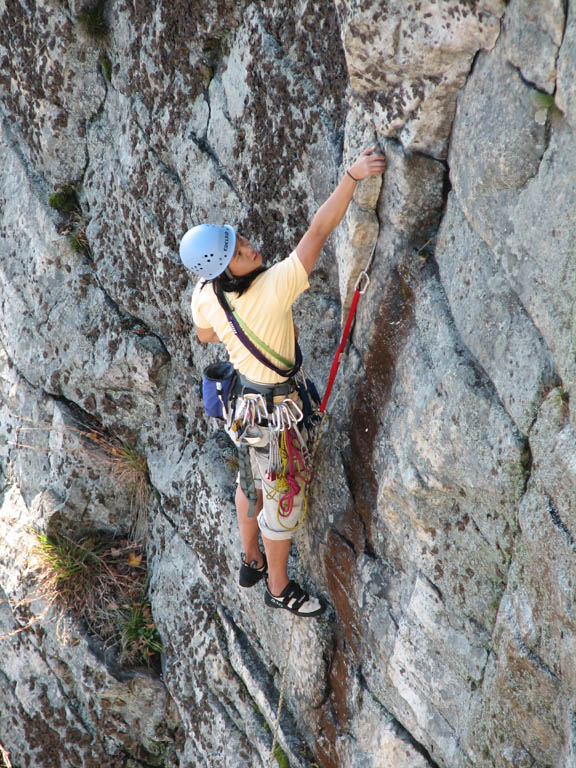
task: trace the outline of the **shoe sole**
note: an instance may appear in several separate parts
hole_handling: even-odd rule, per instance
[[[278,601],[266,590],[265,597],[265,604],[269,607],[285,610],[297,616],[305,618],[312,618],[320,616],[326,610],[326,606],[323,602],[319,600],[320,606],[317,610],[310,612],[301,612],[297,610],[294,610]]]

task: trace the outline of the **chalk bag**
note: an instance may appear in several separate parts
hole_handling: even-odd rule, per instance
[[[237,374],[232,364],[226,361],[221,361],[208,366],[203,370],[202,377],[202,393],[205,410],[212,417],[223,420],[227,420],[230,396],[235,383]]]

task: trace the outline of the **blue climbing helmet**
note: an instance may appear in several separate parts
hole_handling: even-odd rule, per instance
[[[188,269],[206,279],[212,279],[225,271],[233,257],[236,241],[236,234],[234,229],[227,225],[220,225],[202,224],[189,229],[181,240],[179,250],[181,261]]]

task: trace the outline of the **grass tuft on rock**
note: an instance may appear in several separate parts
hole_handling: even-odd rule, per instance
[[[143,664],[149,667],[153,664],[154,657],[159,655],[162,651],[161,639],[152,617],[150,603],[144,598],[140,601],[135,601],[124,606],[122,610],[119,625],[122,662],[131,666],[135,666]]]
[[[162,651],[161,639],[154,623],[147,595],[148,579],[145,551],[127,537],[121,539],[97,533],[76,538],[56,530],[46,534],[35,533],[37,543],[33,553],[32,570],[38,583],[38,599],[47,600],[61,616],[68,612],[86,625],[89,634],[101,640],[107,648],[115,648],[121,665],[159,667],[159,655]]]
[[[105,2],[98,2],[86,6],[81,9],[77,15],[77,20],[88,36],[98,41],[102,41],[106,39],[109,33],[109,28],[106,22],[105,15]]]
[[[91,252],[89,242],[86,235],[87,220],[82,214],[80,205],[77,194],[76,186],[72,184],[66,184],[55,190],[49,197],[49,205],[54,209],[65,215],[65,221],[59,228],[60,234],[67,236],[69,242],[73,250],[78,253],[83,253],[91,257]]]
[[[134,444],[98,430],[92,430],[82,434],[82,441],[93,462],[109,474],[113,481],[129,489],[132,515],[132,529],[131,534],[136,541],[141,541],[145,538],[146,530],[146,510],[151,489],[151,485],[146,457],[142,454]]]
[[[82,219],[71,222],[67,236],[73,251],[77,253],[82,253],[91,257],[91,251],[89,242],[86,233],[86,222]]]

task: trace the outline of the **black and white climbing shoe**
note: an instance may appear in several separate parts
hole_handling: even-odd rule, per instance
[[[285,609],[299,616],[308,617],[316,617],[323,613],[326,607],[324,603],[320,600],[311,596],[305,591],[294,581],[290,581],[289,583],[278,597],[274,596],[269,590],[267,585],[265,596],[265,602],[267,606],[277,608]]]
[[[241,556],[242,562],[239,573],[239,584],[243,587],[252,587],[262,579],[267,573],[267,562],[266,555],[263,555],[263,565],[259,567],[256,567],[256,559],[246,564],[245,555],[243,552]]]

